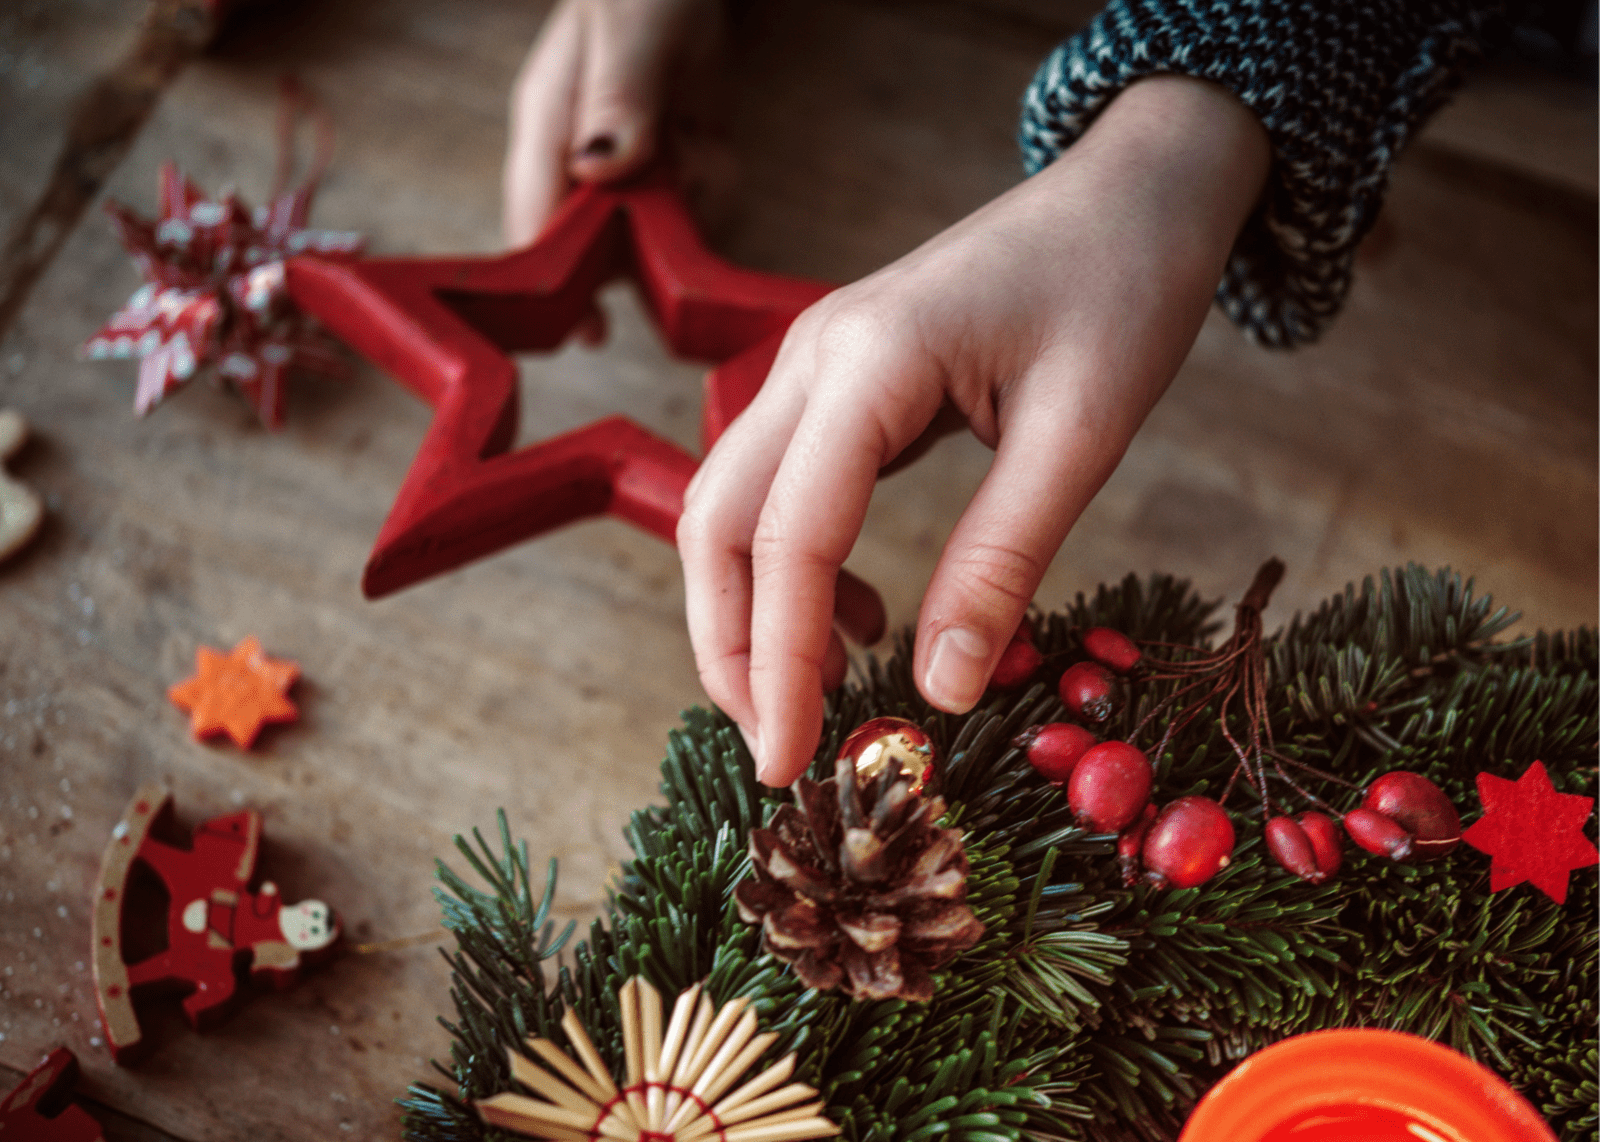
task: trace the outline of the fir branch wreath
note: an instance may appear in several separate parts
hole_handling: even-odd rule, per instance
[[[1045,670],[1025,692],[996,692],[966,717],[931,710],[914,690],[906,638],[887,661],[867,660],[856,681],[832,698],[811,780],[830,779],[841,742],[866,719],[896,715],[921,724],[942,758],[943,827],[962,831],[968,863],[966,902],[984,929],[977,944],[935,971],[932,1001],[862,1000],[807,988],[739,916],[734,888],[751,873],[746,840],[792,798],[759,786],[742,739],[721,712],[693,708],[668,738],[661,804],[636,811],[626,832],[635,855],[604,914],[581,941],[549,920],[556,865],[537,887],[528,842],[515,840],[502,812],[495,845],[478,832],[456,841],[469,876],[440,862],[435,892],[454,938],[450,1060],[436,1065],[444,1084],[415,1083],[402,1101],[406,1138],[416,1142],[520,1137],[485,1123],[475,1105],[504,1092],[535,1093],[518,1084],[509,1055],[532,1037],[575,1056],[574,1018],[613,1077],[629,1074],[624,985],[636,977],[668,997],[698,988],[717,1007],[744,999],[769,1038],[752,1074],[794,1054],[794,1079],[818,1092],[824,1116],[855,1142],[1016,1139],[1165,1142],[1176,1137],[1189,1107],[1241,1057],[1293,1033],[1366,1025],[1413,1032],[1446,1044],[1504,1075],[1567,1141],[1597,1138],[1597,936],[1594,868],[1577,871],[1564,905],[1525,886],[1491,893],[1488,857],[1464,847],[1434,863],[1408,864],[1350,851],[1339,874],[1319,885],[1297,879],[1270,859],[1252,820],[1224,870],[1194,889],[1122,884],[1112,838],[1076,826],[1063,792],[1030,767],[1016,735],[1063,714],[1053,682],[1081,654],[1080,632],[1108,626],[1138,641],[1211,650],[1216,610],[1183,580],[1126,577],[1033,622]],[[1427,776],[1471,821],[1479,814],[1475,775],[1515,776],[1540,759],[1559,792],[1596,794],[1598,638],[1594,628],[1501,639],[1516,618],[1450,571],[1411,566],[1370,577],[1266,638],[1263,707],[1277,753],[1358,787],[1397,767]],[[1153,762],[1162,797],[1219,791],[1238,762],[1215,718],[1194,718],[1174,730]],[[1107,734],[1130,734],[1178,683],[1135,679]],[[1306,779],[1315,795],[1353,808],[1349,787]]]

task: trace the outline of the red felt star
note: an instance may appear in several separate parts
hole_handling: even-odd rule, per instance
[[[707,379],[701,429],[708,446],[764,382],[782,334],[796,315],[830,289],[824,284],[739,269],[706,251],[666,171],[658,169],[627,185],[582,187],[568,199],[536,244],[500,257],[360,260],[338,264],[308,257],[289,261],[288,288],[298,304],[435,408],[435,417],[372,550],[362,582],[368,597],[380,596],[577,519],[611,513],[671,541],[696,458],[621,416],[614,416],[509,453],[517,422],[517,372],[507,353],[554,350],[588,311],[598,286],[625,272],[635,279],[668,345],[679,355],[720,365]]]
[[[315,181],[277,197],[269,207],[251,211],[232,193],[212,200],[168,163],[161,170],[159,217],[148,222],[114,201],[107,206],[122,240],[147,281],[107,323],[84,343],[83,352],[93,359],[138,357],[141,361],[134,410],[143,416],[168,394],[205,369],[239,389],[269,428],[282,424],[286,376],[294,369],[341,377],[347,367],[325,335],[290,303],[284,277],[284,260],[307,250],[335,256],[354,255],[363,243],[359,235],[306,228]]]
[[[1491,892],[1528,881],[1559,903],[1565,903],[1570,871],[1600,862],[1600,851],[1580,831],[1593,809],[1594,798],[1556,792],[1541,761],[1535,761],[1516,782],[1485,773],[1477,774],[1477,787],[1485,808],[1483,816],[1463,832],[1461,840],[1493,857],[1490,874]]]
[[[197,674],[169,688],[168,695],[175,705],[191,714],[191,731],[197,739],[225,732],[242,748],[249,748],[265,724],[295,721],[298,715],[297,708],[285,695],[300,673],[296,663],[267,657],[255,636],[247,636],[228,655],[204,646],[197,648]]]

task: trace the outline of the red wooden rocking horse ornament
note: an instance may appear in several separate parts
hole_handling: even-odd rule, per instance
[[[686,486],[699,461],[620,414],[511,452],[517,421],[517,372],[507,353],[556,349],[588,310],[598,287],[621,275],[632,276],[668,346],[678,355],[718,366],[707,377],[702,416],[703,444],[708,447],[760,388],[791,320],[830,289],[826,284],[738,269],[705,250],[666,168],[657,167],[627,184],[583,186],[571,195],[534,245],[499,257],[328,261],[301,257],[288,262],[288,287],[297,304],[435,408],[435,417],[377,540],[363,576],[364,593],[375,598],[578,519],[611,513],[672,542]]]
[[[148,784],[137,792],[114,830],[103,859],[92,919],[96,992],[108,1043],[117,1063],[128,1064],[147,1048],[132,1002],[132,991],[143,987],[164,988],[183,993],[183,1011],[196,1030],[215,1024],[238,998],[239,972],[247,958],[250,974],[283,989],[295,981],[302,967],[330,952],[339,935],[339,925],[326,905],[314,899],[286,906],[271,881],[253,889],[261,828],[260,814],[251,810],[209,820],[197,827],[187,848],[154,835],[173,832],[171,795],[158,785]],[[159,879],[166,895],[165,947],[128,963],[125,945],[128,926],[155,918],[129,914],[130,879],[136,865],[143,865]]]

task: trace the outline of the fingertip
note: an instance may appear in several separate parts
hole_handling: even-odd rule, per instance
[[[587,182],[605,182],[617,180],[635,172],[647,163],[654,153],[653,136],[643,121],[629,121],[588,128],[576,139],[569,160],[568,169],[574,179]]]
[[[812,672],[804,694],[796,692],[778,710],[768,710],[758,723],[758,742],[760,749],[756,759],[757,777],[762,783],[775,788],[787,787],[807,770],[821,737],[822,723],[822,692],[816,674]]]
[[[975,706],[985,692],[998,647],[995,639],[986,632],[974,626],[958,625],[948,627],[935,634],[919,680],[919,688],[931,704],[951,714],[965,714]]]

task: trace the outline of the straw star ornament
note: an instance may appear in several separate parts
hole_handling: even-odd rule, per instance
[[[619,1088],[576,1013],[569,1008],[561,1022],[578,1060],[548,1040],[530,1036],[526,1045],[544,1066],[513,1049],[507,1049],[514,1078],[541,1098],[506,1092],[476,1102],[484,1122],[550,1142],[701,1142],[792,1142],[836,1136],[840,1129],[822,1114],[823,1102],[812,1087],[790,1080],[796,1066],[793,1052],[735,1087],[778,1037],[776,1032],[757,1033],[757,1017],[748,999],[738,998],[716,1009],[699,983],[679,995],[663,1033],[663,1003],[656,989],[636,976],[619,989],[626,1072],[625,1083]]]

